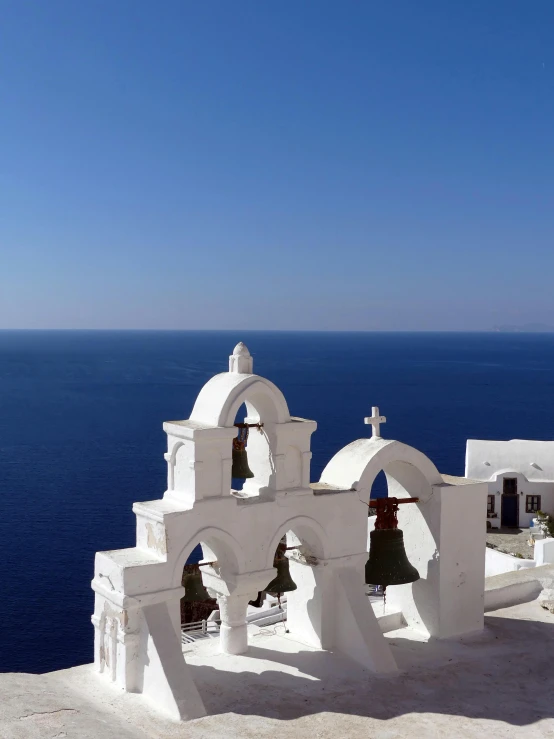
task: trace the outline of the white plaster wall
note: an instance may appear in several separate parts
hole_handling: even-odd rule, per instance
[[[517,439],[510,441],[487,441],[469,438],[466,449],[466,476],[478,480],[486,480],[488,484],[488,495],[495,495],[495,510],[500,520],[502,515],[502,503],[503,481],[505,477],[516,477],[519,496],[519,525],[523,528],[529,527],[535,514],[526,512],[526,495],[541,495],[541,510],[554,514],[554,442]]]
[[[526,512],[526,495],[541,495],[541,509],[554,515],[554,442],[523,440],[499,441],[467,440],[465,477],[488,482],[488,494],[495,495],[495,510],[500,520],[504,477],[517,477],[519,500],[519,525],[524,528],[529,527],[535,514]]]
[[[530,579],[507,584],[501,587],[490,588],[485,591],[485,597],[484,610],[487,612],[507,607],[514,604],[533,600],[539,595],[542,590],[542,584],[537,580]]]
[[[159,542],[163,538],[166,550],[167,564],[153,576],[151,581],[158,589],[175,587],[179,584],[183,566],[187,558],[198,543],[213,551],[226,577],[236,573],[263,570],[272,567],[274,553],[280,538],[290,530],[297,534],[310,554],[319,558],[348,556],[366,551],[367,534],[366,523],[357,494],[352,491],[338,491],[333,495],[315,496],[310,489],[307,495],[284,492],[279,494],[274,506],[267,500],[268,506],[254,498],[241,499],[234,497],[202,500],[189,509],[172,508],[169,500],[134,504],[140,534],[138,538],[147,555],[163,557]],[[135,583],[132,577],[128,576],[129,595],[133,595],[136,588],[143,588],[144,577]],[[149,532],[155,531],[161,513],[165,535],[147,537]],[[344,529],[348,521],[348,534]]]
[[[483,524],[486,501],[486,484],[450,485],[432,486],[430,498],[423,504],[401,506],[399,510],[399,526],[404,532],[406,552],[410,561],[419,571],[420,581],[388,589],[388,600],[391,606],[400,608],[406,620],[413,628],[440,638],[445,638],[480,630],[483,626],[485,528]],[[398,483],[387,475],[390,496],[400,497]],[[471,536],[471,545],[467,545]]]
[[[186,672],[179,646],[179,598],[184,594],[180,584],[184,564],[196,545],[201,542],[207,562],[217,560],[216,566],[203,568],[204,585],[221,596],[234,621],[228,629],[225,649],[244,651],[240,634],[241,602],[245,613],[247,602],[274,577],[273,558],[277,546],[283,535],[294,532],[299,541],[298,555],[311,563],[291,562],[291,569],[299,587],[288,600],[289,631],[298,641],[317,646],[338,648],[377,672],[393,672],[396,668],[390,649],[384,641],[370,603],[364,595],[363,575],[367,552],[367,516],[355,491],[349,490],[316,496],[311,489],[276,493],[275,499],[225,497],[200,499],[190,506],[173,497],[133,505],[137,520],[137,548],[97,553],[93,586],[97,594],[97,608],[104,598],[122,606],[129,602],[150,615],[129,636],[142,647],[120,649],[118,671],[109,678],[123,687],[130,685],[141,686],[145,696],[175,718],[190,718],[203,713],[202,703],[194,692],[186,699],[183,686],[190,685],[190,673]],[[336,624],[338,564],[350,601],[341,604],[341,620],[351,624],[352,629],[347,636]],[[102,639],[109,645],[117,644],[110,632],[106,635],[106,622],[95,618],[96,650],[100,653]],[[125,682],[120,675],[121,670],[131,678]],[[360,584],[360,593],[356,594],[355,582]]]
[[[487,495],[495,495],[495,511],[501,522],[503,481],[504,477],[517,479],[519,514],[519,526],[526,529],[532,525],[532,519],[536,517],[536,513],[526,513],[526,495],[541,495],[541,510],[547,512],[554,513],[554,483],[550,482],[536,482],[528,481],[522,473],[515,471],[508,471],[510,472],[501,473],[492,480],[487,482]]]
[[[554,563],[554,538],[546,538],[541,540],[536,540],[534,548],[534,559],[537,566]]]
[[[400,608],[409,626],[425,633],[442,638],[481,629],[483,624],[483,610],[486,485],[478,483],[458,485],[447,484],[429,459],[416,450],[399,443],[382,440],[359,440],[345,447],[329,462],[322,475],[322,482],[356,489],[361,501],[369,500],[374,479],[382,468],[387,478],[389,497],[419,497],[419,504],[400,505],[398,516],[399,528],[403,529],[406,552],[410,561],[418,570],[421,579],[415,583],[388,588],[387,597],[392,607]],[[467,531],[472,531],[472,545],[468,546]],[[374,523],[369,519],[368,528]]]
[[[485,577],[489,577],[511,571],[516,571],[554,563],[554,537],[535,541],[534,550],[534,556],[532,560],[518,558],[503,552],[486,547],[485,573]]]
[[[512,470],[521,472],[529,481],[546,482],[554,482],[554,441],[513,440],[508,441],[475,440],[470,438],[467,442],[466,451],[466,477],[479,480],[488,480],[502,470]]]
[[[511,555],[486,547],[485,568],[485,577],[489,577],[511,571],[535,567],[536,563],[534,560],[527,560],[515,557]]]
[[[485,564],[483,553],[486,537],[486,530],[483,520],[486,514],[486,486],[483,484],[442,486],[441,495],[441,518],[439,556],[441,560],[439,595],[441,612],[441,635],[452,636],[482,629],[484,625],[484,597],[483,584]]]
[[[438,637],[441,631],[440,606],[438,595],[440,583],[440,569],[442,562],[439,558],[439,537],[441,510],[441,487],[427,486],[427,491],[423,487],[423,483],[416,470],[412,472],[412,480],[406,479],[409,472],[406,468],[402,469],[395,465],[394,476],[390,468],[386,470],[389,497],[421,497],[421,503],[400,506],[398,514],[398,524],[404,535],[405,550],[409,560],[420,574],[420,580],[414,583],[387,588],[387,599],[391,607],[400,609],[408,625],[417,630]]]

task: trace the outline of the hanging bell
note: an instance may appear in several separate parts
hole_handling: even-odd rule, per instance
[[[277,570],[277,575],[267,586],[265,590],[271,595],[277,596],[283,593],[290,592],[296,590],[297,586],[291,578],[288,558],[284,556],[274,559],[274,566]]]
[[[192,572],[186,573],[183,577],[182,584],[185,589],[185,594],[183,598],[184,602],[200,602],[212,600],[203,583],[202,576],[199,569]]]
[[[418,571],[409,561],[405,551],[402,530],[396,528],[374,529],[370,534],[370,546],[369,557],[365,567],[365,584],[379,585],[385,588],[390,585],[399,585],[417,581],[420,577]]]
[[[232,467],[231,476],[235,479],[246,479],[253,478],[254,474],[250,469],[248,463],[247,451],[244,447],[240,448],[236,448],[234,444],[232,452]]]

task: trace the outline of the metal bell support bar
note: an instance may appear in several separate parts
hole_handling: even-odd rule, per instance
[[[371,499],[366,505],[377,509],[377,517],[375,525],[375,529],[382,529],[397,528],[398,524],[397,513],[399,505],[411,503],[419,503],[420,499],[416,497],[399,499],[386,497],[387,498]]]
[[[384,593],[386,586],[404,584],[414,582],[420,578],[417,570],[409,561],[405,551],[403,539],[403,533],[398,527],[397,511],[400,504],[413,503],[419,502],[419,498],[382,498],[370,500],[368,506],[377,508],[377,516],[374,530],[370,534],[370,550],[365,569],[365,578],[366,584],[381,585]]]
[[[233,439],[232,456],[232,467],[231,476],[235,479],[249,479],[254,477],[253,472],[249,469],[246,445],[248,438],[249,428],[255,427],[262,433],[263,423],[252,424],[237,423],[233,425],[239,429],[237,437]]]

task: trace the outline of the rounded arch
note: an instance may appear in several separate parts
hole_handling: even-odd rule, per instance
[[[310,554],[320,559],[327,559],[326,544],[327,540],[325,532],[323,528],[318,522],[311,518],[306,516],[295,516],[282,523],[271,540],[266,553],[266,557],[265,568],[272,568],[276,550],[282,538],[291,530],[308,548]]]
[[[525,482],[529,482],[529,480],[525,474],[520,471],[515,470],[510,468],[498,470],[491,476],[490,481],[498,482],[501,479],[507,476],[511,477],[522,478]]]
[[[361,439],[351,443],[342,449],[332,458],[323,471],[320,482],[344,489],[356,489],[362,500],[369,496],[373,482],[380,471],[384,471],[388,478],[395,478],[404,488],[411,474],[413,478],[413,484],[417,489],[418,496],[424,500],[431,496],[431,486],[443,483],[442,477],[431,460],[419,450],[397,441]]]
[[[201,543],[205,559],[218,561],[223,579],[228,575],[242,573],[245,568],[245,560],[242,548],[237,540],[227,532],[222,529],[210,526],[199,529],[192,534],[185,545],[181,548],[174,565],[172,576],[173,587],[180,586],[183,569],[194,548]]]
[[[287,403],[283,394],[272,382],[256,375],[246,375],[230,373],[224,373],[214,377],[205,384],[198,396],[191,415],[190,420],[208,425],[224,427],[233,427],[235,420],[236,414],[242,404],[245,403],[249,417],[253,419],[260,419],[265,422],[284,423],[291,421]]]
[[[176,457],[179,450],[185,445],[185,441],[178,440],[172,447],[170,452],[165,457],[168,462],[173,465],[176,463]]]
[[[431,633],[436,633],[438,628],[438,612],[434,604],[440,587],[440,570],[441,494],[433,495],[433,486],[441,486],[445,484],[436,467],[429,458],[414,448],[396,441],[361,439],[340,450],[323,471],[322,482],[347,490],[355,490],[361,501],[367,503],[370,497],[372,482],[382,469],[386,474],[389,496],[398,498],[415,497],[420,498],[417,504],[400,506],[398,512],[398,527],[403,533],[404,548],[409,561],[416,567],[421,578],[415,582],[391,589],[389,602],[420,623]]]

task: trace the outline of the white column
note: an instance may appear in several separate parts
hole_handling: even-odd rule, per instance
[[[227,575],[217,572],[211,567],[202,567],[202,574],[203,582],[210,596],[218,600],[221,621],[220,634],[220,647],[222,652],[229,654],[241,654],[247,651],[248,645],[248,638],[246,617],[248,602],[256,597],[257,592],[263,589],[274,578],[276,570],[272,567],[266,570],[239,574]]]
[[[220,633],[220,643],[221,651],[228,654],[241,654],[247,651],[248,647],[248,640],[246,616],[248,602],[250,597],[246,595],[220,595],[218,598],[221,622]]]

